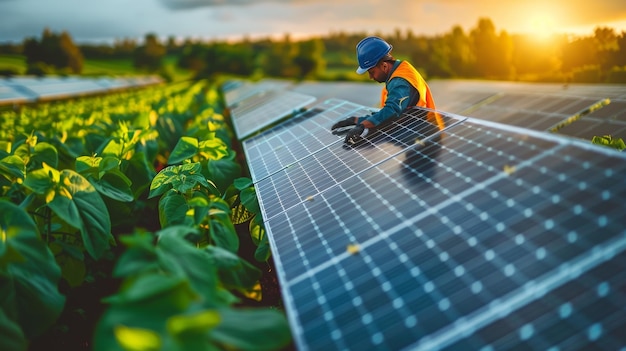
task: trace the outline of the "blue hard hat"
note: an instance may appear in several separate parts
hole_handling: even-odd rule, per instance
[[[357,58],[359,65],[358,69],[355,71],[359,74],[363,74],[376,65],[380,59],[381,59],[392,50],[392,46],[382,39],[374,36],[363,38],[356,46]]]

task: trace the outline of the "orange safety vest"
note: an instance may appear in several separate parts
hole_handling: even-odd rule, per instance
[[[429,88],[427,84],[423,78],[415,68],[411,64],[406,61],[402,61],[392,74],[388,81],[396,77],[402,78],[408,81],[419,93],[419,99],[416,106],[420,107],[424,107],[432,109],[436,109],[434,101]],[[427,116],[427,120],[431,123],[438,126],[441,131],[445,128],[445,124],[440,114],[431,112],[428,112]],[[386,86],[382,88],[381,97],[381,107],[384,106],[388,93]]]

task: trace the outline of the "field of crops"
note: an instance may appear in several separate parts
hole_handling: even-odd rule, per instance
[[[283,349],[290,344],[291,337],[284,313],[280,309],[276,283],[272,277],[269,245],[261,223],[256,195],[236,149],[218,89],[208,82],[186,82],[59,103],[49,103],[0,111],[0,334],[0,350],[78,349],[93,350],[197,350],[201,349],[262,350]]]

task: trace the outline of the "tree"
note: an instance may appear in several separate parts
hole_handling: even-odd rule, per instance
[[[486,18],[480,18],[476,29],[472,30],[470,36],[472,40],[478,72],[484,77],[501,78],[509,78],[511,71],[511,65],[512,45],[510,37],[506,31],[502,31],[499,36],[496,32],[495,27],[491,20]]]
[[[59,70],[67,69],[76,74],[81,73],[84,59],[80,50],[74,43],[71,37],[67,32],[63,32],[59,35],[52,32],[47,28],[43,31],[41,40],[39,41],[35,38],[27,38],[24,42],[24,52],[27,64],[31,67],[38,67],[48,66]]]
[[[597,61],[602,71],[607,72],[614,66],[614,54],[619,51],[618,38],[614,30],[614,29],[606,27],[597,27],[594,31],[594,37],[597,48]]]
[[[297,74],[298,67],[294,65],[294,59],[297,53],[297,47],[292,42],[290,37],[287,33],[282,42],[273,42],[268,52],[266,55],[263,67],[265,73],[270,76],[281,77],[295,77]]]
[[[82,72],[83,64],[83,57],[80,50],[73,42],[70,36],[67,32],[63,32],[59,39],[59,43],[63,59],[62,65],[70,68],[73,73],[78,73]]]
[[[164,45],[161,44],[155,34],[150,33],[146,35],[144,44],[135,50],[134,61],[134,67],[141,69],[145,69],[150,72],[155,72],[160,69],[163,63],[163,59],[166,53],[166,49]]]
[[[448,58],[451,70],[452,70],[455,76],[466,76],[464,77],[475,75],[475,73],[472,69],[475,65],[475,58],[472,51],[470,39],[464,32],[460,26],[455,26],[450,33],[445,36],[444,39],[447,43],[450,49]]]
[[[303,79],[309,76],[314,76],[325,68],[325,62],[323,58],[324,46],[323,42],[319,39],[311,39],[299,43],[298,48],[298,54],[295,56],[294,61],[295,65],[299,67],[299,78]]]
[[[573,70],[587,66],[593,66],[597,64],[596,56],[597,48],[593,38],[587,37],[585,38],[577,38],[563,46],[561,59],[562,63],[562,70],[565,72],[572,72]]]

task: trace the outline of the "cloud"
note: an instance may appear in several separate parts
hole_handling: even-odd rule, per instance
[[[221,6],[225,6],[252,5],[264,2],[291,2],[291,0],[159,0],[166,8],[174,10],[180,10],[198,8],[202,7]]]

